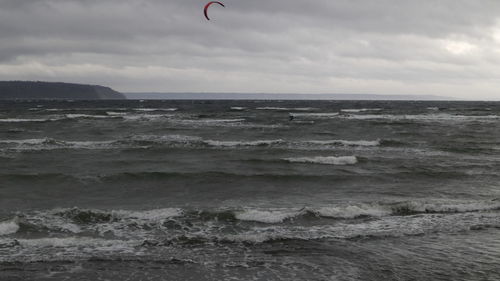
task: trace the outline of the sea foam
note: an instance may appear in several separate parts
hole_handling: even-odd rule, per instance
[[[19,229],[20,228],[18,223],[16,217],[16,219],[12,219],[14,220],[0,222],[0,236],[12,234],[16,233]]]
[[[283,143],[284,141],[280,139],[276,140],[267,140],[245,141],[220,141],[210,140],[202,141],[206,144],[210,146],[219,147],[228,147],[249,146],[266,146],[270,145]]]
[[[308,140],[310,141],[305,141],[303,142],[312,144],[321,145],[334,145],[355,146],[379,146],[382,142],[379,140],[370,141],[366,140],[350,141],[352,140]]]
[[[259,222],[266,223],[281,223],[288,219],[298,216],[301,212],[289,210],[263,210],[249,209],[242,212],[238,212],[235,216],[238,220]]]
[[[317,156],[315,157],[302,157],[290,158],[286,158],[283,160],[293,163],[310,163],[315,164],[336,165],[352,165],[357,163],[358,161],[357,157],[353,156],[342,156],[338,157],[334,156]]]
[[[351,113],[355,113],[371,111],[380,111],[384,109],[380,108],[362,108],[360,109],[341,109],[341,112]]]

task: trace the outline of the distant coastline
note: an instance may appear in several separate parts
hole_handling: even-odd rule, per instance
[[[391,95],[369,94],[284,94],[262,93],[167,93],[145,92],[139,93],[123,93],[128,99],[147,100],[163,99],[168,100],[423,100],[434,101],[457,100],[457,99],[443,96],[427,95]]]
[[[435,101],[458,100],[450,97],[431,95],[392,95],[370,94],[307,94],[265,93],[205,93],[187,92],[181,93],[169,92],[165,93],[157,92],[147,92],[121,93],[109,87],[96,85],[54,82],[30,81],[0,81],[0,100],[121,100],[125,99],[138,100],[420,100]]]
[[[0,100],[62,100],[113,100],[126,99],[125,95],[107,87],[97,85],[93,85],[66,83],[52,82],[30,81],[0,81]]]

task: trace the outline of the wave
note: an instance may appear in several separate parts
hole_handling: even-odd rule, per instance
[[[157,121],[163,119],[169,120],[171,118],[175,116],[176,115],[170,114],[126,114],[128,115],[119,116],[122,118],[126,121]]]
[[[173,144],[187,144],[200,143],[204,140],[201,137],[184,135],[172,134],[174,135],[135,135],[128,138],[130,140],[142,143]]]
[[[281,223],[288,219],[290,219],[299,216],[301,213],[301,211],[285,210],[263,210],[249,209],[244,211],[235,213],[235,218],[242,221],[251,221],[265,223]]]
[[[196,119],[198,120],[191,119],[177,120],[181,122],[192,123],[199,123],[203,124],[216,123],[237,123],[244,122],[247,120],[243,118],[238,118],[234,119]]]
[[[16,146],[10,146],[6,149],[10,149],[24,151],[52,150],[57,149],[106,149],[117,148],[116,144],[120,142],[116,141],[66,141],[58,140],[50,138],[43,138],[39,139],[10,140],[0,140],[0,144],[14,145]]]
[[[117,116],[103,115],[99,115],[81,114],[67,114],[64,116],[68,119],[100,119],[113,118],[117,118]]]
[[[231,110],[238,111],[242,111],[246,109],[246,107],[230,107]]]
[[[16,233],[19,229],[20,228],[17,221],[17,217],[12,220],[0,222],[0,236],[2,236]]]
[[[31,122],[47,122],[60,120],[62,118],[28,118],[30,119],[24,118],[9,118],[5,119],[0,119],[0,122],[7,123],[14,123]]]
[[[380,111],[384,109],[380,108],[362,108],[360,109],[341,109],[341,112],[351,113],[355,113],[371,111]]]
[[[290,113],[290,117],[291,116],[295,118],[334,118],[339,116],[339,113],[337,112],[333,112],[335,113]]]
[[[176,111],[179,109],[177,108],[135,108],[132,110],[136,111],[147,112],[162,111],[166,111],[171,112]]]
[[[322,156],[318,156],[314,157],[305,157],[287,158],[283,159],[291,163],[309,163],[314,164],[337,165],[353,165],[357,163],[358,163],[358,161],[357,157],[353,156],[339,156],[341,157],[329,156],[324,157]]]
[[[271,145],[284,143],[284,141],[280,139],[276,140],[267,140],[245,141],[224,141],[206,140],[202,142],[210,146],[219,147],[229,147],[250,146],[269,146]]]
[[[297,234],[303,236],[316,232],[328,237],[349,238],[377,233],[388,235],[395,235],[416,229],[420,231],[425,228],[446,230],[455,227],[485,225],[500,225],[500,201],[461,201],[440,199],[440,200],[419,200],[404,202],[387,202],[355,203],[339,205],[295,208],[226,208],[210,210],[171,208],[144,210],[103,210],[74,208],[18,213],[11,219],[0,223],[0,237],[23,237],[27,234],[34,234],[39,237],[44,235],[73,237],[93,233],[97,235],[92,237],[114,239],[140,239],[161,237],[172,240],[188,236],[209,240],[215,237],[219,240],[240,240],[250,234],[259,236],[262,241],[269,239],[265,234],[269,233],[283,237]],[[223,230],[231,227],[234,232],[228,233]],[[428,225],[420,225],[421,220]],[[315,239],[322,238],[319,234]]]
[[[304,143],[319,145],[333,145],[354,146],[379,146],[382,142],[379,140],[370,141],[366,140],[353,141],[345,140],[321,140],[323,141],[315,140],[310,140],[308,141],[304,141]]]
[[[225,148],[262,147],[274,146],[288,149],[308,150],[313,149],[330,149],[334,146],[367,147],[374,147],[382,145],[389,146],[395,143],[385,140],[301,140],[301,141],[277,139],[271,140],[209,140],[194,136],[171,134],[173,135],[134,135],[112,140],[80,140],[74,141],[53,139],[48,137],[36,139],[0,140],[0,145],[6,145],[5,149],[25,151],[33,150],[74,149],[115,149],[132,148],[142,149],[161,146],[172,147],[203,147]]]
[[[308,107],[300,107],[296,108],[284,107],[258,107],[255,109],[259,110],[263,110],[280,111],[311,111],[318,110],[318,108]]]
[[[339,118],[358,120],[380,120],[401,121],[410,120],[408,121],[437,122],[455,121],[460,122],[485,121],[494,121],[500,118],[500,116],[496,115],[460,115],[446,114],[430,114],[408,115],[401,115],[379,114],[381,115],[373,114],[358,114],[340,115]]]
[[[0,262],[67,261],[90,259],[97,256],[105,260],[109,258],[147,256],[180,250],[186,247],[191,250],[212,247],[252,246],[268,243],[291,243],[295,241],[306,241],[368,239],[422,235],[441,233],[462,233],[500,227],[500,201],[465,201],[438,199],[428,199],[403,202],[348,203],[341,205],[280,208],[241,208],[195,209],[168,208],[144,210],[107,210],[74,208],[19,212],[14,213],[10,220],[0,222]]]
[[[28,145],[36,145],[43,144],[49,142],[56,141],[49,138],[43,138],[41,139],[32,139],[14,140],[0,140],[0,143],[5,144],[9,144]]]

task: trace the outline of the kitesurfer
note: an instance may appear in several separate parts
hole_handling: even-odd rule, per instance
[[[205,6],[204,10],[204,14],[207,20],[211,20],[210,19],[208,16],[208,8],[213,4],[218,4],[222,6],[223,7],[225,7],[223,3],[216,1],[212,1],[208,3]]]

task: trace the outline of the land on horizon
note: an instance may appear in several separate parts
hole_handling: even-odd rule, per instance
[[[294,100],[457,100],[456,98],[432,95],[400,95],[378,94],[353,94],[325,93],[321,94],[303,93],[221,93],[209,92],[205,93],[187,92],[183,93],[169,92],[162,93],[156,92],[125,93],[116,91],[111,88],[106,86],[82,84],[58,82],[28,81],[0,81],[0,99],[6,100],[27,99],[65,99],[88,100],[113,99],[136,99],[153,100],[157,99],[188,100]]]

